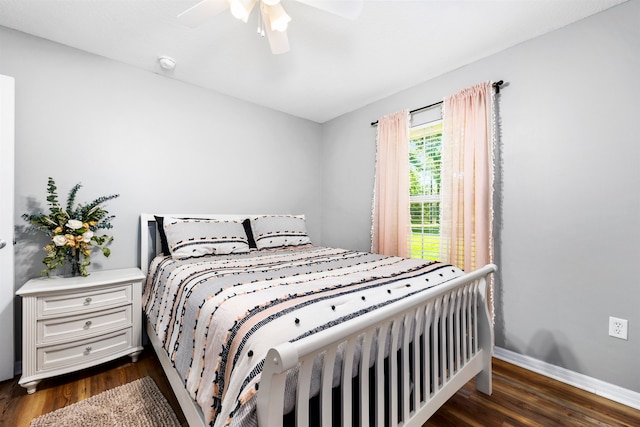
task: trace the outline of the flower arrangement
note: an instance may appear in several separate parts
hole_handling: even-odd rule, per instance
[[[74,206],[77,193],[82,185],[78,183],[70,190],[65,210],[59,204],[56,185],[54,179],[49,176],[47,190],[47,200],[49,207],[49,214],[40,213],[36,214],[23,214],[22,218],[30,223],[36,228],[46,233],[52,241],[44,247],[46,255],[43,261],[46,267],[40,274],[49,276],[49,272],[59,267],[64,267],[66,262],[71,262],[72,275],[88,276],[87,268],[90,264],[91,251],[95,247],[99,248],[105,257],[110,256],[110,250],[106,245],[113,241],[113,237],[106,235],[97,235],[96,232],[100,229],[112,229],[111,220],[116,217],[108,213],[102,206],[105,202],[120,196],[116,194],[100,197],[87,204],[78,204]]]

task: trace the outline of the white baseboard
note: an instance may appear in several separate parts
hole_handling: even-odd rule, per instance
[[[527,356],[499,347],[494,347],[494,357],[548,377],[573,386],[636,409],[640,410],[640,393],[629,390],[582,374]]]

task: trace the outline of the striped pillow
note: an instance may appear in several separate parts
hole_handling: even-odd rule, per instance
[[[303,216],[283,215],[270,215],[251,218],[251,226],[257,249],[273,248],[277,247],[296,246],[312,243],[306,231],[305,219]]]
[[[235,253],[246,253],[250,251],[247,237],[241,221],[227,221],[208,219],[182,219],[165,216],[163,225],[170,253],[173,258],[180,259],[210,255],[219,255]]]

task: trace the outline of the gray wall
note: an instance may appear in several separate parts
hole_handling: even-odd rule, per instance
[[[0,27],[0,73],[14,77],[16,82],[15,215],[19,228],[27,224],[19,218],[22,213],[45,207],[47,177],[52,176],[58,184],[60,199],[65,204],[70,187],[79,182],[84,186],[78,194],[78,202],[88,202],[99,196],[116,193],[121,196],[106,205],[109,212],[115,214],[111,258],[105,259],[100,253],[92,257],[92,269],[138,266],[139,213],[144,212],[191,213],[306,213],[310,236],[315,243],[321,240],[320,166],[317,161],[320,155],[321,125],[254,105],[45,40]],[[36,276],[43,267],[43,237],[25,234],[20,229],[16,249],[16,287],[20,287],[28,278]]]
[[[503,347],[640,393],[640,288],[637,276],[640,234],[640,100],[640,1],[631,1],[549,34],[521,44],[336,119],[323,125],[323,240],[326,245],[369,250],[370,213],[374,171],[375,133],[369,122],[405,107],[411,109],[426,105],[481,81],[502,79],[507,83],[499,97],[501,124],[501,173],[497,260],[500,270],[497,291],[496,345]],[[629,319],[629,341],[607,337],[609,315]]]

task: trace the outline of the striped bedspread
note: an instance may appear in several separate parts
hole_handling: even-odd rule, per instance
[[[267,350],[280,342],[297,340],[372,310],[410,296],[464,274],[461,270],[446,264],[308,245],[299,248],[253,251],[247,254],[215,256],[178,260],[167,257],[155,257],[150,267],[143,298],[146,315],[192,397],[202,409],[206,423],[214,426],[241,425],[255,412],[255,396]]]

